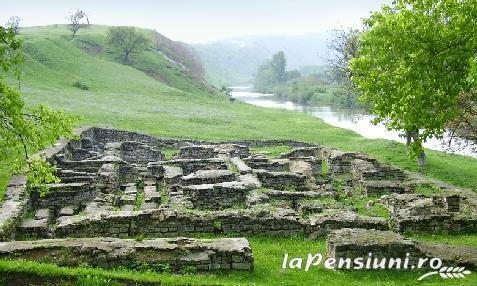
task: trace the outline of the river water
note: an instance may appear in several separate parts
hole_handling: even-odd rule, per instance
[[[347,109],[334,106],[312,105],[302,105],[288,101],[283,101],[278,99],[271,94],[255,93],[251,91],[251,87],[232,87],[232,97],[250,104],[262,107],[273,108],[278,108],[301,112],[303,112],[322,119],[329,124],[338,127],[352,130],[364,137],[374,139],[379,138],[397,141],[405,144],[405,139],[399,136],[399,133],[395,131],[390,131],[382,124],[375,125],[370,122],[373,118],[373,116],[357,109]],[[471,144],[465,140],[461,139],[457,140],[455,138],[450,146],[446,143],[446,138],[443,140],[433,138],[424,143],[425,148],[459,154],[477,158],[476,146]]]

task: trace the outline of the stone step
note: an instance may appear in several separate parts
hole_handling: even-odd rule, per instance
[[[188,175],[181,178],[181,185],[194,185],[207,184],[211,184],[234,181],[236,179],[235,174],[228,170],[200,170],[196,172]]]
[[[160,204],[161,202],[161,193],[157,192],[155,184],[151,186],[145,186],[144,189],[144,198],[146,203],[150,203],[151,202],[156,204]]]
[[[232,164],[234,164],[237,168],[240,174],[246,174],[251,172],[252,170],[252,168],[247,165],[243,160],[238,157],[232,157],[230,160]]]

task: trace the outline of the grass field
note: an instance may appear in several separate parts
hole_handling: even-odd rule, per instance
[[[51,26],[24,29],[21,36],[25,42],[26,60],[21,90],[29,106],[44,104],[82,117],[76,125],[92,125],[132,130],[164,137],[206,139],[211,140],[246,139],[290,139],[321,144],[347,150],[366,152],[374,157],[408,170],[418,171],[417,164],[407,158],[405,146],[392,141],[366,139],[351,131],[333,127],[316,118],[300,113],[282,110],[260,108],[239,102],[231,102],[227,97],[210,94],[196,82],[186,76],[158,54],[150,50],[142,54],[133,54],[128,66],[117,61],[118,52],[105,46],[105,35],[106,27],[94,26],[81,30],[73,40],[64,26]],[[178,276],[170,274],[115,272],[93,269],[68,269],[34,263],[0,262],[0,271],[7,272],[15,271],[32,272],[44,275],[64,275],[83,276],[87,274],[120,278],[127,277],[145,281],[158,281],[177,284],[280,285],[406,285],[416,283],[417,273],[359,272],[342,273],[322,269],[306,273],[299,271],[280,272],[281,260],[285,251],[298,256],[315,251],[325,253],[324,241],[305,241],[301,238],[269,238],[251,237],[251,242],[256,260],[254,273],[237,273],[210,275],[190,275]],[[463,187],[477,189],[477,159],[428,150],[429,165],[423,172],[427,175]],[[11,160],[0,163],[0,190],[4,190],[8,179]],[[445,239],[450,243],[469,243],[476,245],[477,237],[452,237],[431,237],[421,239]],[[445,282],[456,285],[476,285],[477,279],[473,275],[466,280]],[[443,280],[430,278],[421,285],[442,285]],[[78,80],[86,84],[90,90],[81,90],[72,85]],[[163,79],[158,80],[142,72],[151,69]]]
[[[159,282],[163,285],[294,285],[298,286],[307,285],[327,285],[331,286],[348,285],[386,285],[390,286],[413,285],[475,285],[477,281],[475,274],[468,275],[466,279],[446,280],[436,277],[430,277],[422,281],[417,281],[417,278],[428,271],[336,271],[325,269],[321,263],[318,267],[311,268],[307,273],[302,269],[282,269],[283,256],[286,252],[291,257],[297,257],[306,258],[309,253],[313,255],[317,253],[326,254],[325,240],[314,241],[304,240],[300,237],[292,238],[275,238],[255,236],[256,237],[248,237],[255,255],[255,268],[253,272],[221,272],[213,274],[194,274],[178,275],[169,273],[139,272],[120,270],[106,270],[90,268],[72,268],[60,267],[49,264],[41,264],[30,262],[22,263],[11,261],[0,261],[0,271],[9,272],[17,271],[42,275],[46,274],[50,277],[70,276],[83,278],[88,276],[101,277],[84,285],[110,285],[111,281],[125,279],[146,283]],[[429,236],[420,238],[428,241],[447,242],[451,241],[457,244],[477,247],[477,240],[466,237],[459,238],[446,236]],[[108,284],[101,284],[102,281],[108,281]]]

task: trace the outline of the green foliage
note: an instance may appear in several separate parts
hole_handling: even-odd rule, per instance
[[[374,13],[365,22],[367,28],[360,40],[359,56],[352,61],[351,67],[355,75],[352,79],[362,94],[360,99],[373,105],[372,111],[376,116],[375,122],[385,122],[388,129],[400,131],[411,139],[409,149],[411,157],[415,157],[423,153],[422,142],[434,136],[441,137],[447,123],[456,118],[459,113],[458,96],[463,93],[469,93],[476,86],[468,79],[472,77],[472,65],[477,47],[477,2],[472,0],[456,1],[439,0],[435,1],[417,0],[400,0],[389,6],[383,6],[382,10]]]
[[[329,172],[329,167],[327,161],[323,159],[322,161],[321,170],[321,175],[323,176],[327,176]]]
[[[340,209],[342,206],[337,200],[332,197],[323,197],[316,200],[321,204],[327,209]]]
[[[28,152],[42,150],[54,142],[61,136],[68,136],[72,137],[71,128],[74,118],[69,116],[62,112],[52,110],[42,105],[28,112],[25,109],[25,104],[19,92],[11,88],[0,77],[0,139],[0,160],[7,160],[10,158],[16,158],[15,171],[20,172],[28,172],[28,184],[31,190],[38,190],[42,196],[48,190],[46,184],[59,181],[54,174],[54,169],[48,165],[45,161],[40,158],[31,159]],[[15,39],[15,35],[12,29],[6,30],[0,26],[0,67],[5,73],[13,68],[18,79],[20,74],[18,66],[23,60],[23,56],[21,52],[22,45],[22,41]]]
[[[255,80],[255,90],[262,92],[266,92],[277,85],[281,84],[286,82],[287,78],[286,67],[286,59],[283,51],[281,51],[275,54],[274,54],[271,60],[267,60],[266,62],[259,66]]]
[[[194,274],[196,274],[198,271],[197,267],[196,267],[192,265],[189,265],[185,266],[180,269],[180,273],[183,274],[189,275]]]
[[[232,89],[223,85],[222,85],[220,89],[220,91],[224,94],[229,97],[231,96]]]
[[[143,234],[140,234],[135,236],[132,238],[136,241],[140,241],[138,242],[145,240],[146,238],[147,237]]]
[[[131,260],[126,266],[127,269],[139,272],[156,272],[158,273],[171,272],[171,267],[169,264],[157,263],[149,263],[145,261]]]
[[[110,27],[108,31],[108,43],[122,50],[123,52],[123,58],[124,62],[128,61],[130,53],[138,52],[147,48],[148,45],[151,41],[140,32],[136,31],[135,27]]]
[[[234,164],[230,162],[230,169],[232,173],[238,174],[240,173],[238,167]]]
[[[261,153],[262,153],[268,156],[267,157],[271,158],[275,158],[284,153],[291,151],[291,147],[287,145],[273,145],[269,146],[254,146],[250,148],[250,152],[254,154]]]
[[[138,191],[136,197],[135,203],[133,209],[134,211],[138,211],[142,208],[141,207],[145,200],[145,195],[143,191]]]
[[[137,189],[143,190],[145,186],[145,184],[143,180],[139,179],[137,181],[136,179],[135,185]]]
[[[222,221],[218,220],[217,220],[213,222],[213,226],[215,231],[220,232],[222,229]]]
[[[337,84],[338,88],[333,93],[334,100],[340,105],[348,107],[356,107],[360,105],[358,99],[358,92],[355,85],[353,84],[352,79],[354,72],[351,70],[350,65],[351,61],[357,57],[360,44],[360,40],[361,30],[350,29],[348,30],[333,30],[333,39],[330,43],[329,47],[334,56],[332,58],[329,62],[329,73],[333,82]]]
[[[163,153],[166,160],[171,160],[173,157],[174,156],[178,154],[179,150],[178,148],[171,147],[167,147],[165,148],[161,148],[162,153]]]
[[[74,283],[72,283],[72,285],[79,286],[121,286],[125,285],[121,283],[114,280],[110,278],[99,276],[88,275],[83,277],[79,277],[77,281]],[[68,285],[70,284],[65,284]]]
[[[443,193],[442,189],[439,187],[435,185],[431,184],[432,185],[420,185],[415,188],[414,192],[420,194],[421,194],[427,197],[431,197],[435,195],[439,195]]]
[[[21,50],[23,43],[22,41],[15,37],[15,30],[12,28],[5,28],[0,25],[0,69],[6,72],[12,69],[18,79],[22,72],[18,69],[18,65],[24,61],[24,57]]]
[[[56,169],[47,163],[47,162],[40,158],[33,159],[29,163],[29,167],[27,175],[27,185],[29,190],[33,190],[38,192],[41,197],[45,196],[49,190],[47,184],[55,183],[59,183],[60,179],[56,175]]]
[[[89,87],[85,84],[79,80],[78,80],[74,82],[73,85],[73,86],[82,90],[89,90]]]
[[[311,103],[334,104],[336,103],[332,91],[336,88],[328,82],[323,74],[310,74],[310,75],[299,77],[293,80],[289,80],[285,83],[274,87],[270,92],[271,92],[281,99],[299,103],[305,105]]]

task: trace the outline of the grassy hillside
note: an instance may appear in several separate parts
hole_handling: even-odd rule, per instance
[[[24,82],[45,86],[56,86],[61,88],[71,86],[75,80],[79,80],[86,84],[93,91],[99,87],[106,89],[117,88],[129,90],[136,90],[142,83],[145,73],[154,79],[177,89],[198,94],[212,94],[216,91],[205,81],[195,78],[183,65],[165,57],[163,52],[154,46],[154,32],[146,29],[139,30],[152,40],[149,48],[145,51],[132,55],[126,65],[122,61],[122,54],[116,49],[108,45],[106,36],[108,27],[92,25],[81,29],[75,38],[71,37],[70,32],[65,25],[52,25],[54,26],[23,28],[20,36],[24,41],[24,50],[26,54],[25,75]],[[122,72],[129,66],[130,70]],[[138,70],[144,72],[138,74]],[[124,82],[128,77],[129,81]]]
[[[330,126],[321,120],[302,113],[273,109],[265,109],[238,102],[232,102],[226,97],[210,93],[207,85],[187,75],[160,54],[152,50],[139,54],[132,55],[130,65],[118,62],[118,53],[105,45],[106,27],[95,26],[80,30],[76,39],[71,38],[68,31],[62,26],[23,29],[21,37],[25,40],[26,60],[21,90],[29,106],[43,104],[82,116],[77,125],[90,125],[105,126],[138,131],[158,136],[181,138],[218,139],[291,139],[322,144],[347,150],[362,151],[380,159],[409,170],[418,170],[417,164],[407,158],[404,145],[391,141],[366,139],[351,131]],[[302,256],[309,252],[324,251],[324,241],[311,241],[303,242],[303,238],[251,238],[257,268],[252,274],[244,273],[178,276],[170,274],[161,274],[62,268],[49,265],[0,261],[0,272],[22,271],[46,275],[69,275],[78,276],[95,275],[120,278],[128,277],[144,281],[161,281],[167,284],[213,284],[248,285],[252,281],[257,285],[270,285],[282,280],[285,285],[311,285],[326,281],[331,285],[379,285],[382,280],[388,285],[402,285],[413,283],[418,275],[414,273],[387,273],[367,272],[338,273],[322,270],[307,272],[280,272],[280,264],[284,251]],[[429,167],[424,173],[460,186],[477,188],[477,160],[428,150]],[[7,169],[11,162],[0,163],[0,190],[4,190],[8,175]],[[78,79],[88,86],[90,90],[81,90],[72,85]],[[441,285],[442,281],[430,279],[425,285]],[[150,76],[145,73],[150,67],[160,76]],[[475,285],[475,279],[466,279],[467,285]],[[451,238],[455,244],[458,238]]]

